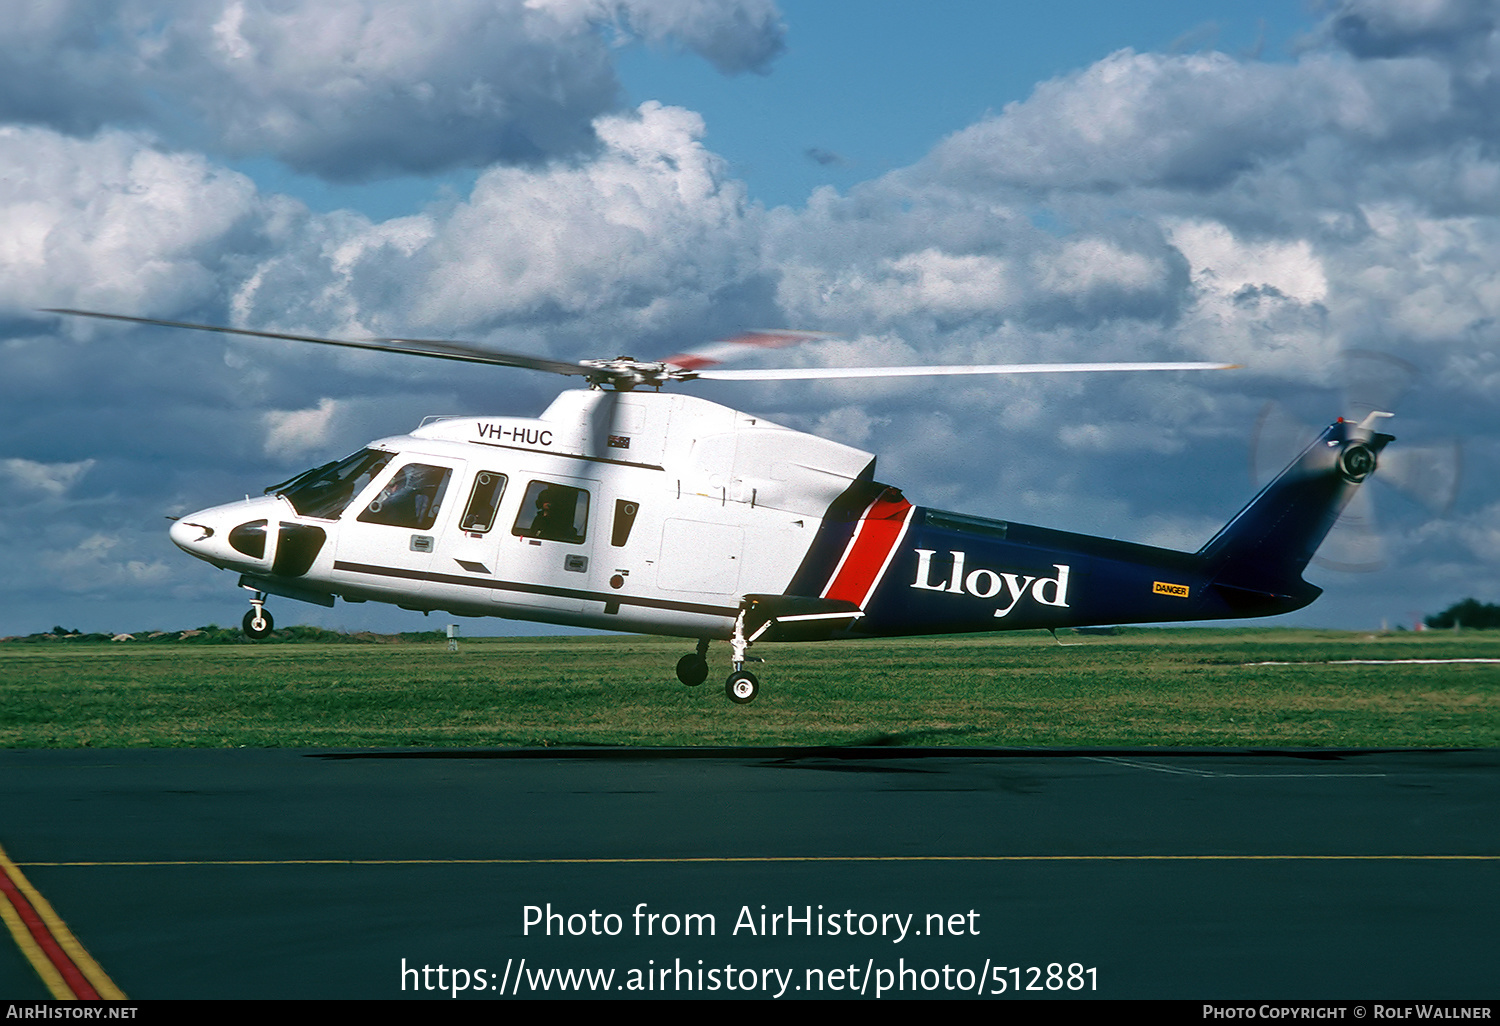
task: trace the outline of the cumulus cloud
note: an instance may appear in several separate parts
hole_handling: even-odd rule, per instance
[[[1059,432],[1059,439],[1067,448],[1104,453],[1140,453],[1145,452],[1167,455],[1181,452],[1185,447],[1182,440],[1162,431],[1157,424],[1128,422],[1124,423],[1076,423],[1064,425]]]
[[[130,80],[139,70],[139,59],[130,47],[111,44],[114,26],[128,20],[110,0],[52,0],[46,3],[9,0],[0,6],[6,29],[0,40],[0,120],[47,125],[72,133],[90,133],[109,123],[144,116],[143,96]]]
[[[172,570],[164,561],[133,558],[122,550],[126,548],[125,540],[117,536],[96,533],[82,539],[68,549],[41,553],[40,562],[53,577],[59,587],[77,594],[116,588],[148,587],[163,584],[172,578]]]
[[[332,420],[339,412],[339,402],[325,397],[312,409],[286,411],[275,410],[265,413],[266,436],[265,449],[268,454],[279,456],[300,456],[328,445]]]
[[[256,214],[256,189],[247,177],[214,166],[197,154],[160,152],[138,136],[111,131],[85,141],[37,128],[0,126],[0,205],[5,231],[0,236],[0,307],[18,311],[40,306],[86,306],[131,313],[189,307],[220,288],[215,273],[226,253],[246,243],[236,235]]]
[[[95,463],[94,459],[88,459],[70,463],[47,464],[21,458],[0,459],[0,471],[22,490],[54,498],[62,497]]]
[[[1224,54],[1164,55],[1123,50],[1073,75],[1039,85],[1028,100],[1016,103],[945,140],[929,158],[936,174],[976,185],[1020,188],[1047,193],[1068,190],[1114,191],[1135,187],[1196,191],[1223,188],[1239,175],[1271,165],[1331,136],[1359,151],[1427,132],[1434,116],[1445,117],[1452,105],[1452,78],[1447,68],[1426,58],[1362,62],[1320,52],[1309,54],[1290,67],[1237,59]]]
[[[85,134],[107,124],[131,123],[181,144],[196,144],[237,156],[271,155],[297,170],[339,180],[358,180],[492,163],[533,163],[593,149],[592,120],[618,106],[619,91],[608,34],[618,41],[634,38],[674,45],[702,56],[726,73],[765,69],[782,48],[784,29],[770,0],[456,0],[436,5],[418,0],[302,0],[273,4],[258,0],[129,0],[116,4],[87,0],[59,0],[50,4],[7,3],[6,33],[0,40],[0,118]]]
[[[573,0],[541,0],[540,6],[581,6],[596,12],[596,18],[614,13],[617,23],[655,43],[678,41],[681,46],[707,59],[723,73],[766,72],[771,61],[785,49],[785,27],[773,0],[737,0],[727,3],[710,0],[597,0],[583,6]]]
[[[1326,299],[1328,288],[1327,274],[1307,240],[1246,242],[1235,238],[1225,225],[1214,222],[1183,221],[1169,226],[1170,238],[1190,263],[1194,282],[1206,290],[1228,297],[1245,295],[1247,290],[1260,290],[1290,297],[1304,303],[1317,303]]]
[[[587,23],[569,25],[523,3],[456,2],[436,6],[411,0],[342,0],[274,6],[233,0],[184,6],[146,57],[153,76],[193,104],[222,147],[235,154],[270,153],[296,169],[339,179],[361,179],[499,160],[533,162],[554,154],[579,152],[591,145],[589,122],[614,102],[616,85],[607,53]]]
[[[1493,5],[1482,0],[1426,0],[1416,3],[1405,0],[1343,0],[1332,10],[1314,38],[1332,41],[1360,58],[1391,58],[1417,53],[1431,53],[1447,59],[1456,53],[1470,58],[1481,54],[1492,43],[1500,21]]]
[[[698,114],[650,102],[633,114],[604,116],[595,123],[603,150],[591,161],[539,169],[494,167],[481,176],[469,197],[440,211],[376,225],[348,216],[319,219],[315,233],[256,267],[234,296],[237,317],[253,324],[337,324],[340,330],[380,334],[528,332],[520,344],[535,348],[548,345],[534,330],[544,326],[550,334],[598,332],[593,345],[615,346],[611,336],[666,339],[714,317],[717,304],[745,317],[759,274],[751,237],[755,217],[741,184],[728,177],[723,162],[700,143],[704,125]]]

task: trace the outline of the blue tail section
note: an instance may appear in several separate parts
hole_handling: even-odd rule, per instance
[[[782,596],[753,596],[747,630],[766,640],[809,640],[833,636],[890,636],[1209,620],[1273,615],[1300,609],[1322,592],[1302,579],[1304,569],[1355,491],[1376,468],[1378,453],[1394,438],[1342,420],[1329,427],[1198,552],[1191,553],[910,506],[896,491],[871,481],[857,482],[831,512],[792,583]]]
[[[1244,611],[1238,615],[1264,615],[1306,605],[1322,592],[1301,579],[1303,571],[1359,485],[1375,470],[1378,454],[1392,439],[1341,419],[1327,427],[1316,440],[1197,553],[1203,569],[1230,604]]]

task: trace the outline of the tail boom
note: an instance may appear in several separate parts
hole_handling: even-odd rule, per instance
[[[1341,420],[1333,423],[1196,554],[910,506],[897,493],[873,482],[861,483],[865,493],[845,504],[845,516],[830,518],[785,596],[753,596],[762,612],[753,617],[764,640],[811,640],[828,637],[895,636],[1259,617],[1294,611],[1315,600],[1322,590],[1301,579],[1304,569],[1355,490],[1375,469],[1377,455],[1393,438]],[[846,586],[852,564],[872,568],[856,589]]]

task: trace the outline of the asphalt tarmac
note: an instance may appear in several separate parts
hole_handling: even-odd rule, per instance
[[[758,749],[754,750],[446,751],[169,750],[0,751],[0,845],[129,998],[428,998],[502,1001],[547,996],[897,999],[901,997],[1288,999],[1490,999],[1500,995],[1500,751],[1252,752]],[[0,998],[45,998],[49,994],[18,948],[0,935]]]

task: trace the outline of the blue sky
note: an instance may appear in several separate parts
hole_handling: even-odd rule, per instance
[[[1317,23],[1311,4],[1303,0],[1247,4],[1214,0],[1165,0],[1139,5],[1077,0],[1041,5],[978,0],[837,2],[794,0],[778,4],[787,27],[786,48],[763,73],[723,74],[707,62],[667,44],[621,46],[616,56],[623,102],[634,105],[652,99],[698,111],[706,121],[705,142],[765,206],[800,205],[819,184],[842,189],[920,160],[936,140],[1029,95],[1035,84],[1083,67],[1118,49],[1187,53],[1215,49],[1271,61],[1288,59],[1300,38]],[[416,212],[444,191],[467,192],[478,169],[352,185],[294,173],[264,156],[233,162],[266,189],[294,194],[318,211],[352,207],[378,219]]]
[[[126,0],[12,5],[0,54],[0,379],[1,635],[65,625],[110,631],[235,621],[245,605],[233,582],[171,548],[161,518],[236,497],[439,413],[539,412],[557,386],[520,372],[454,374],[447,365],[39,318],[37,307],[67,306],[321,334],[453,337],[570,358],[667,352],[754,325],[831,329],[849,337],[789,357],[819,363],[1228,359],[1245,371],[1195,378],[702,388],[699,393],[881,454],[880,475],[930,505],[1192,550],[1250,497],[1249,439],[1271,400],[1311,425],[1341,413],[1338,353],[1351,347],[1392,353],[1422,372],[1392,429],[1405,449],[1461,438],[1466,469],[1457,502],[1442,517],[1382,486],[1386,568],[1359,576],[1309,572],[1328,593],[1293,622],[1346,628],[1405,622],[1470,595],[1500,601],[1496,323],[1500,310],[1500,11],[1480,0],[1020,5],[786,0],[283,0]],[[347,628],[416,629],[422,617],[390,609],[286,607],[281,615]]]
[[[1129,4],[1074,1],[1044,4],[951,0],[926,5],[902,0],[847,3],[798,0],[780,5],[788,26],[787,48],[769,74],[724,77],[700,60],[663,60],[661,51],[642,47],[623,54],[619,66],[626,91],[635,100],[656,99],[698,110],[708,122],[705,142],[728,160],[734,173],[748,183],[755,198],[768,205],[799,205],[818,184],[842,189],[920,160],[937,140],[1014,101],[1025,100],[1037,83],[1083,67],[1116,50],[1259,52],[1264,60],[1287,59],[1289,43],[1315,23],[1305,3],[1160,2]],[[824,164],[808,156],[821,150]]]

